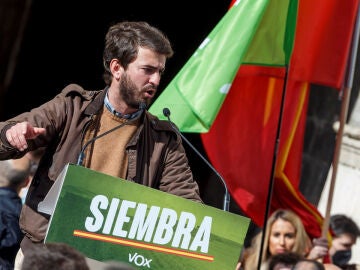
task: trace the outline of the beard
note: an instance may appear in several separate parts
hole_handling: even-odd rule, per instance
[[[148,107],[149,103],[150,105],[151,99],[142,98],[141,95],[148,87],[145,87],[141,89],[140,90],[125,72],[120,79],[119,91],[122,98],[126,104],[130,107],[134,109],[138,109],[139,108],[141,103],[145,103]]]

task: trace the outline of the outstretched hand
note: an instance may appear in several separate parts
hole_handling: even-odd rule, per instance
[[[45,134],[46,130],[45,128],[33,127],[30,123],[26,122],[22,122],[16,124],[6,131],[6,137],[9,143],[14,147],[20,151],[25,151],[28,147],[27,140],[33,139],[37,137],[42,134]]]

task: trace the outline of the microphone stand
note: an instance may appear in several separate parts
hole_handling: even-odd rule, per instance
[[[223,205],[223,210],[225,211],[229,211],[230,199],[230,194],[229,194],[227,186],[224,179],[223,178],[204,156],[194,147],[191,143],[177,128],[171,121],[170,118],[170,111],[168,108],[164,108],[163,111],[164,116],[167,117],[168,121],[172,127],[181,137],[192,149],[207,165],[209,167],[210,167],[213,172],[218,176],[222,183],[224,187],[225,191]]]

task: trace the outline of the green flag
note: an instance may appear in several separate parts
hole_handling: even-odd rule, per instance
[[[276,66],[284,66],[288,61],[291,52],[297,8],[296,1],[288,0],[242,0],[234,2],[234,4],[197,49],[180,71],[156,100],[150,108],[150,112],[156,115],[161,119],[165,119],[162,113],[164,107],[169,108],[172,113],[172,121],[184,132],[207,132],[212,124],[231,86],[233,80],[241,64],[246,63]]]

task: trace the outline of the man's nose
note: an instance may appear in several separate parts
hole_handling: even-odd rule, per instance
[[[158,86],[160,82],[161,76],[159,72],[154,72],[150,77],[149,82],[157,87]]]

